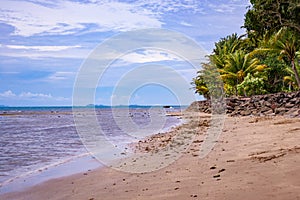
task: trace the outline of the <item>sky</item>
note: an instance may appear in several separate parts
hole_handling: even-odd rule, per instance
[[[190,83],[205,60],[205,55],[211,53],[215,43],[221,38],[233,33],[243,34],[245,31],[241,28],[247,8],[250,4],[248,0],[122,0],[116,1],[106,0],[1,0],[0,17],[0,105],[15,106],[51,106],[96,104],[109,105],[125,105],[129,104],[152,105],[183,105],[201,97],[194,94]]]

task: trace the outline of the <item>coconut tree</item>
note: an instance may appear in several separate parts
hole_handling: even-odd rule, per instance
[[[280,53],[279,59],[283,59],[284,55],[287,58],[291,65],[291,69],[293,70],[297,85],[300,90],[300,79],[299,74],[296,67],[296,50],[297,42],[296,37],[292,34],[286,31],[285,35],[284,35],[283,39],[279,38],[279,39],[275,41],[274,49],[275,51],[279,51]]]
[[[245,77],[250,73],[260,72],[264,70],[266,66],[260,64],[258,59],[257,58],[253,58],[248,54],[241,50],[236,50],[233,54],[229,54],[227,57],[225,66],[223,69],[219,69],[220,75],[225,84],[225,85],[229,85],[233,87],[235,89],[235,93],[237,96],[237,85],[243,82]]]
[[[295,90],[296,88],[300,89],[299,88],[297,84],[295,75],[293,71],[290,67],[287,67],[284,69],[287,74],[290,74],[285,76],[284,75],[283,82],[287,84],[288,84],[288,90],[291,91]],[[299,68],[299,64],[297,60],[295,63],[298,73],[300,71]],[[299,54],[299,52],[295,53],[298,54]]]
[[[278,54],[278,58],[279,60],[283,60],[290,64],[292,70],[294,74],[298,88],[300,89],[300,81],[299,72],[297,71],[296,62],[298,53],[297,52],[298,43],[295,34],[291,31],[284,27],[283,27],[268,40],[268,42],[264,42],[264,44],[262,44],[260,48],[258,48],[251,53],[252,55],[256,54],[260,52],[274,52]]]
[[[222,90],[223,85],[216,67],[210,63],[202,63],[202,65],[203,69],[197,72],[198,73],[197,77],[193,79],[192,85],[194,85],[195,92],[200,94],[201,95],[202,95],[207,99],[218,97],[223,94],[223,88]]]
[[[297,87],[295,79],[295,78],[292,74],[289,76],[284,76],[283,82],[287,84],[288,84],[288,91],[292,91],[294,87],[295,88]]]
[[[242,39],[243,36],[238,37],[237,33],[230,35],[224,38],[221,38],[219,42],[215,43],[215,48],[213,51],[213,55],[212,53],[209,57],[211,64],[213,64],[215,67],[220,69],[225,67],[227,56],[242,48],[244,44],[244,42]]]
[[[202,74],[199,73],[203,71],[199,71],[197,77],[193,79],[192,85],[194,85],[195,93],[197,93],[204,96],[207,99],[209,99],[209,91],[208,87],[205,82],[205,79]]]

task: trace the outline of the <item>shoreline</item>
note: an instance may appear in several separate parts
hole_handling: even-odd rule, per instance
[[[53,179],[62,178],[73,175],[88,172],[92,170],[100,169],[106,166],[99,161],[92,155],[88,152],[72,157],[71,157],[61,161],[58,161],[54,163],[46,165],[29,172],[24,173],[19,175],[5,180],[4,182],[0,183],[0,196],[8,193],[21,192],[27,189],[51,180]],[[178,123],[175,124],[161,130],[160,135],[168,132],[175,127],[179,126],[183,123],[183,119],[180,118]],[[134,144],[138,141],[132,141],[124,146],[130,148],[131,144]],[[47,112],[47,114],[67,114],[60,112]],[[174,117],[181,116],[178,111],[175,115],[165,115],[167,116]],[[32,114],[32,113],[36,114],[36,112],[31,112],[26,114]],[[41,113],[45,115],[45,112]],[[154,133],[154,135],[158,133]]]
[[[67,176],[71,176],[75,174],[86,172],[94,169],[103,167],[99,162],[88,153],[86,153],[76,157],[70,158],[63,161],[47,165],[30,172],[22,174],[18,176],[5,180],[0,186],[0,195],[13,192],[19,192],[27,189],[34,186],[53,179],[66,177]]]
[[[80,173],[47,181],[22,191],[0,195],[0,199],[91,199],[176,199],[283,199],[299,199],[300,181],[300,160],[299,156],[300,150],[300,118],[290,118],[282,116],[250,117],[227,117],[222,133],[216,145],[209,155],[202,159],[198,158],[200,145],[203,141],[205,131],[198,134],[192,145],[175,161],[169,165],[162,168],[145,173],[128,173],[105,167],[95,169],[85,173]],[[142,150],[147,148],[155,151],[154,144],[158,146],[167,141],[168,134],[155,134],[150,141],[145,140]],[[196,130],[187,124],[184,129]],[[178,127],[173,129],[178,131]]]

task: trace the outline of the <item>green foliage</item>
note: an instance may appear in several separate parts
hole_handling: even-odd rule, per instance
[[[243,40],[235,33],[233,34],[228,36],[224,38],[221,38],[219,42],[215,43],[215,48],[213,51],[215,55],[223,55],[233,53],[237,50],[241,48],[243,44]]]
[[[199,71],[197,77],[193,80],[192,84],[194,85],[195,92],[201,94],[199,95],[203,95],[206,99],[213,99],[211,98],[217,99],[221,96],[223,96],[223,83],[216,68],[212,65],[210,64],[204,63],[202,64],[203,68],[203,69]]]
[[[261,62],[267,66],[269,66],[268,67],[265,72],[266,80],[265,79],[265,84],[267,89],[270,93],[274,93],[281,92],[284,86],[284,84],[283,80],[286,75],[288,75],[286,71],[284,70],[288,67],[287,66],[284,62],[277,59],[277,55],[273,53],[269,52],[268,52],[262,60],[261,58]]]
[[[297,50],[300,46],[298,42],[299,40],[297,36],[292,33],[294,32],[285,27],[284,27],[279,30],[279,31],[275,33],[269,38],[262,43],[261,44],[258,48],[254,50],[254,54],[262,52],[272,52],[278,55],[278,59],[284,61],[287,65],[291,65],[291,69],[292,69],[298,86],[300,89],[300,78],[299,73],[296,68],[297,52]]]
[[[209,63],[203,64],[203,69],[198,72],[198,76],[193,81],[196,91],[200,94],[207,96],[220,93],[214,86],[216,80],[222,81],[224,90],[227,95],[241,95],[246,96],[258,94],[272,93],[284,91],[292,91],[300,89],[300,28],[300,4],[299,0],[250,0],[252,5],[249,9],[245,16],[244,27],[247,31],[246,35],[240,36],[233,34],[223,38],[215,43],[215,47],[211,55],[209,55]]]
[[[265,67],[265,66],[259,64],[259,60],[256,58],[251,58],[250,55],[241,50],[237,50],[232,54],[227,55],[226,63],[225,67],[223,69],[219,69],[220,75],[227,87],[225,90],[226,94],[230,95],[237,94],[237,85],[243,82],[245,77],[249,74],[254,73],[257,71],[263,71]],[[234,90],[232,89],[235,88]]]
[[[243,82],[237,85],[238,93],[240,95],[249,96],[261,94],[266,94],[267,92],[267,90],[265,88],[265,79],[262,77],[254,77],[253,75],[249,74],[245,77],[245,78]]]
[[[280,28],[284,27],[288,27],[292,29],[296,32],[300,33],[300,7],[299,0],[251,0],[251,6],[248,11],[245,15],[244,26],[247,30],[247,32],[253,31],[257,32],[261,36],[268,32],[272,33],[277,32]]]
[[[285,70],[289,75],[284,76],[283,81],[284,85],[287,86],[287,87],[282,90],[289,92],[290,92],[298,89],[298,85],[297,87],[295,76],[294,76],[292,71],[291,69],[287,67]]]

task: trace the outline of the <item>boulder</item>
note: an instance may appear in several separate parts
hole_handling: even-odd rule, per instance
[[[279,115],[283,115],[300,116],[300,99],[300,91],[292,93],[279,93],[275,94],[259,95],[253,96],[249,98],[243,98],[233,97],[225,99],[226,105],[224,106],[222,102],[215,102],[214,105],[215,107],[214,111],[218,113],[224,113],[224,107],[226,108],[226,113],[232,116],[244,116],[253,115],[258,116],[278,114]],[[207,100],[203,101],[193,102],[187,109],[187,111],[198,111],[202,112],[211,113],[212,108],[211,107],[211,102]]]

